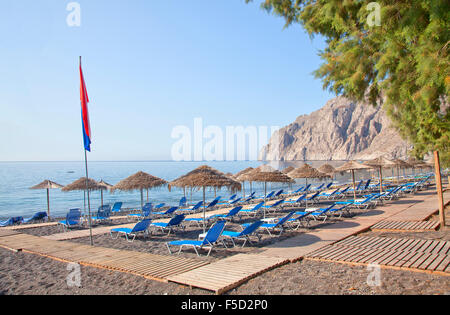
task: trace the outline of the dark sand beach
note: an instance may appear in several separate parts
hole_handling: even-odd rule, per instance
[[[365,266],[354,266],[345,264],[307,260],[297,262],[285,265],[262,274],[246,282],[226,294],[235,295],[254,295],[279,294],[283,295],[312,294],[341,294],[364,295],[389,294],[450,294],[450,278],[446,276],[401,270],[381,269],[381,286],[369,286],[366,281],[370,272]],[[129,274],[90,267],[81,266],[81,287],[68,287],[67,278],[71,271],[66,263],[35,255],[21,252],[16,253],[5,249],[0,249],[0,294],[94,294],[106,294],[110,295],[125,294],[185,295],[212,294],[212,292],[171,283],[158,282]],[[94,236],[94,244],[97,246],[167,255],[168,253],[165,242],[181,238],[194,239],[202,230],[197,225],[192,225],[169,236],[156,231],[147,238],[140,236],[132,243],[127,242],[124,238],[114,239],[108,234]],[[284,234],[280,237],[264,235],[258,245],[225,249],[220,247],[211,253],[211,257],[200,257],[210,262],[240,253],[251,253],[260,251],[266,246],[301,233],[306,233],[311,230],[302,228]],[[365,232],[360,235],[400,238],[417,238],[435,240],[450,240],[449,227],[437,231],[419,232]],[[37,235],[47,235],[59,232],[56,226],[22,230],[22,232]],[[183,257],[198,258],[193,250],[186,250],[182,252]],[[89,245],[89,238],[84,237],[70,241]],[[233,223],[226,227],[232,230],[238,230],[240,225]],[[128,220],[118,220],[115,224],[128,223]],[[450,207],[446,207],[446,214],[450,215]],[[436,220],[436,215],[429,219]]]

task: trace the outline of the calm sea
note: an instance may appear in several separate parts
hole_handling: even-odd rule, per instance
[[[66,185],[85,175],[84,162],[0,162],[0,219],[5,219],[11,216],[30,216],[35,212],[47,210],[46,190],[34,190],[28,189],[48,178],[62,185]],[[159,161],[127,162],[89,162],[89,177],[98,180],[102,179],[107,182],[114,185],[119,181],[139,171],[143,171],[170,181],[192,170],[201,165],[207,164],[225,173],[235,173],[248,167],[258,167],[262,162],[254,161],[212,162],[187,162]],[[64,216],[70,208],[84,208],[84,195],[82,191],[76,192],[63,192],[58,189],[50,190],[50,207],[52,216]],[[176,205],[183,195],[183,191],[179,189],[173,189],[170,193],[167,188],[161,188],[149,191],[150,202],[158,203],[164,202],[169,205]],[[140,192],[126,192],[104,193],[104,203],[112,204],[117,201],[124,201],[124,207],[138,207],[140,203]],[[295,167],[301,166],[303,162],[279,162],[270,164],[279,170],[291,165]],[[100,192],[91,192],[91,209],[96,210],[100,204]],[[262,194],[264,185],[255,182],[252,189]],[[193,193],[193,201],[202,200],[202,193],[198,191]],[[217,192],[218,196],[228,197],[230,193],[225,189]],[[335,181],[344,182],[349,180],[348,174],[335,179]],[[287,187],[280,184],[269,184],[268,189]],[[314,161],[309,163],[316,168],[325,162]],[[207,199],[212,199],[215,191],[207,191]],[[344,162],[331,162],[336,166]],[[304,184],[304,180],[299,180],[298,185]],[[246,192],[250,191],[247,183],[246,183]],[[144,192],[144,199],[146,202],[146,192]]]

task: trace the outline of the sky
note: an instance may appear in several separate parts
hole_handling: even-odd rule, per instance
[[[89,108],[92,137],[90,160],[104,161],[117,160],[168,160],[172,158],[171,150],[176,140],[171,136],[175,126],[185,126],[193,131],[195,118],[201,118],[204,126],[217,126],[224,130],[228,126],[284,126],[294,121],[299,115],[307,114],[320,108],[333,96],[322,89],[322,82],[311,74],[322,63],[317,53],[326,46],[320,36],[313,39],[298,25],[284,29],[284,20],[261,10],[258,1],[246,5],[244,0],[77,0],[80,7],[80,26],[68,26],[67,19],[74,10],[67,10],[68,1],[40,0],[1,0],[0,5],[0,142],[0,161],[75,161],[84,159],[80,111],[78,57],[82,56],[82,65],[90,101]]]

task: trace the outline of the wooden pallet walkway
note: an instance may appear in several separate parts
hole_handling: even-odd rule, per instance
[[[56,241],[26,234],[15,233],[8,236],[0,236],[0,247],[15,251],[21,251],[38,255],[60,261],[65,262],[77,263],[81,265],[123,272],[154,280],[167,282],[167,277],[173,276],[182,273],[207,265],[206,261],[199,259],[186,258],[178,256],[172,256],[158,255],[147,253],[91,246],[64,241]]]
[[[325,246],[306,255],[305,259],[346,263],[356,265],[378,264],[382,267],[388,268],[419,271],[450,276],[450,241],[398,238],[355,236],[351,236],[339,242]]]
[[[391,231],[396,232],[419,232],[434,231],[439,227],[440,223],[439,221],[429,220],[431,221],[401,221],[383,220],[370,227],[372,231],[381,232],[385,231],[387,232]]]
[[[264,272],[282,265],[288,263],[288,260],[279,258],[266,256],[258,254],[238,254],[184,273],[168,277],[169,281],[213,291],[217,294],[221,294]]]

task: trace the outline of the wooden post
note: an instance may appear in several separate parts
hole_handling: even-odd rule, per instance
[[[50,220],[50,212],[49,197],[49,188],[47,188],[47,206],[48,210],[47,212],[48,220]]]
[[[440,225],[442,229],[445,225],[445,221],[444,204],[443,197],[442,184],[440,170],[439,152],[438,151],[434,151],[435,171],[435,176],[437,193],[438,197],[439,211]]]

